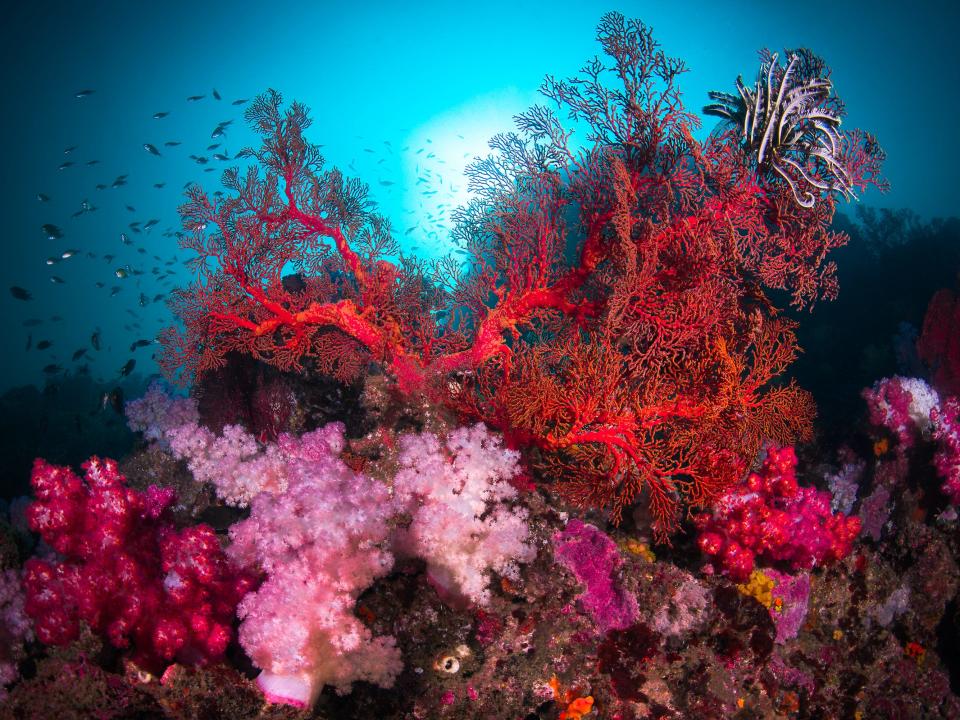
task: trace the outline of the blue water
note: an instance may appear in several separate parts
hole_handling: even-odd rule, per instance
[[[875,132],[890,156],[884,170],[894,189],[884,197],[868,193],[863,203],[913,209],[923,217],[956,214],[960,144],[955,142],[960,58],[954,39],[960,24],[960,5],[911,2],[909,12],[876,4],[820,1],[804,3],[593,3],[466,3],[170,2],[148,7],[141,3],[25,3],[6,12],[0,32],[4,80],[0,133],[4,237],[0,307],[4,320],[0,389],[61,376],[41,370],[52,363],[68,370],[88,364],[93,379],[112,384],[128,359],[136,359],[135,375],[155,373],[154,345],[129,351],[135,339],[151,339],[171,318],[160,296],[190,279],[173,236],[184,184],[194,180],[214,190],[225,162],[211,158],[216,151],[232,156],[252,140],[235,100],[248,99],[271,86],[313,108],[311,139],[324,145],[328,161],[367,181],[406,249],[433,255],[448,250],[449,209],[467,198],[461,170],[495,132],[511,129],[511,116],[538,100],[537,89],[545,73],[568,76],[598,50],[593,31],[603,11],[616,10],[649,23],[668,54],[684,58],[691,71],[681,80],[688,106],[699,111],[709,89],[730,89],[738,73],[752,79],[758,48],[810,47],[832,64],[835,87],[848,104],[848,123]],[[26,303],[11,297],[8,286],[27,288],[34,298]],[[47,222],[62,228],[63,238],[50,241],[41,229]],[[135,232],[128,224],[153,220],[159,221],[149,232]],[[70,248],[79,254],[50,266],[44,262]],[[103,350],[93,350],[89,337],[99,326]],[[215,126],[229,119],[225,137],[211,139]],[[148,154],[143,143],[153,144],[162,156]],[[189,158],[191,154],[209,158],[204,166]],[[85,347],[87,354],[72,362],[71,354]],[[40,340],[53,342],[47,350],[35,349]],[[117,279],[118,267],[132,273]],[[110,187],[123,174],[127,183]]]

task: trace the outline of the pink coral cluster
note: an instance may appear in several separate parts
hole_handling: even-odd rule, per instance
[[[941,489],[953,505],[960,505],[960,399],[950,396],[940,406],[931,412],[931,419],[933,423],[933,436],[938,445],[933,461],[939,476],[944,480]]]
[[[253,499],[249,518],[231,527],[230,556],[244,564],[257,565],[268,574],[262,586],[244,599],[239,608],[241,644],[256,665],[264,670],[256,680],[269,700],[310,707],[327,683],[346,693],[353,681],[364,680],[389,688],[403,665],[392,636],[374,636],[353,612],[359,594],[392,569],[394,559],[389,549],[389,518],[395,511],[387,486],[349,469],[338,456],[344,446],[343,425],[331,424],[298,438],[281,434],[277,447],[283,458],[284,491],[263,491]]]
[[[454,429],[443,442],[433,434],[407,435],[400,437],[400,468],[392,485],[401,508],[413,518],[408,529],[398,533],[397,547],[407,554],[426,559],[428,577],[441,596],[457,604],[486,605],[490,598],[488,587],[491,571],[514,580],[518,580],[518,563],[530,562],[537,553],[528,542],[528,515],[526,509],[507,504],[518,495],[510,480],[520,474],[519,453],[502,447],[500,438],[491,434],[482,424]]]
[[[943,482],[941,489],[953,506],[960,505],[960,399],[952,396],[941,399],[936,390],[921,379],[896,377],[880,379],[872,388],[862,391],[868,404],[871,421],[875,424],[887,428],[896,434],[899,440],[898,454],[913,446],[918,437],[930,438],[938,444],[932,461]]]
[[[867,402],[870,420],[873,424],[887,428],[896,435],[900,448],[907,449],[913,446],[919,434],[928,434],[931,428],[930,412],[939,405],[939,397],[936,391],[920,379],[896,376],[880,380],[871,388],[864,389],[861,394]]]
[[[47,644],[66,644],[77,637],[81,620],[118,648],[134,647],[133,660],[143,668],[156,671],[172,661],[197,662],[220,659],[227,649],[237,602],[254,586],[255,578],[230,566],[211,527],[202,524],[177,531],[165,514],[174,497],[172,491],[151,486],[144,493],[129,488],[113,460],[94,457],[84,464],[85,480],[66,468],[37,459],[30,479],[37,499],[26,511],[30,528],[62,557],[56,559],[31,558],[25,565],[26,613],[34,620],[37,639]]]
[[[798,485],[795,472],[797,459],[793,448],[771,446],[759,472],[752,472],[743,484],[722,498],[712,514],[699,515],[695,520],[700,532],[697,544],[711,558],[715,566],[738,582],[747,582],[757,558],[784,563],[793,571],[836,561],[848,555],[860,529],[860,518],[831,513],[830,493]]]
[[[430,434],[400,436],[399,471],[389,484],[350,469],[340,456],[345,447],[344,426],[336,422],[298,437],[282,432],[274,443],[262,443],[240,426],[226,426],[220,435],[198,425],[185,400],[169,400],[159,388],[130,414],[131,427],[162,443],[177,457],[186,460],[197,481],[213,483],[219,496],[231,504],[251,506],[249,518],[232,526],[229,554],[238,564],[260,568],[267,576],[260,588],[246,597],[239,607],[241,644],[262,672],[257,681],[269,700],[307,707],[313,704],[326,684],[346,693],[354,681],[362,680],[389,687],[403,665],[392,636],[375,636],[353,613],[358,596],[393,567],[395,553],[426,559],[428,578],[445,600],[482,605],[488,602],[491,571],[517,580],[518,564],[534,558],[525,508],[510,506],[518,492],[510,482],[519,472],[519,457],[482,425],[456,429],[443,439]],[[393,522],[402,514],[409,522]]]

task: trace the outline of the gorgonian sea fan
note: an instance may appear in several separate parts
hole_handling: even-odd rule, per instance
[[[877,180],[879,166],[885,155],[871,135],[858,131],[844,132],[839,129],[846,111],[842,102],[834,93],[829,69],[821,58],[806,49],[786,50],[786,66],[781,66],[778,54],[766,50],[760,51],[761,65],[755,85],[747,87],[740,76],[736,80],[737,94],[713,91],[708,94],[716,102],[704,107],[704,113],[722,117],[740,133],[744,151],[754,155],[759,175],[781,179],[789,186],[798,204],[809,209],[819,197],[835,193],[847,199],[856,199],[856,191],[872,183],[885,190],[885,185]]]

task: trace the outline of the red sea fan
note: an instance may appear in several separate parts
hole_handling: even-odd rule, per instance
[[[807,436],[814,411],[809,394],[777,380],[798,351],[791,325],[778,318],[777,294],[801,309],[837,295],[835,267],[828,257],[847,237],[830,230],[836,197],[881,180],[876,176],[883,153],[869,136],[838,134],[839,105],[815,56],[798,52],[784,69],[768,56],[765,78],[786,89],[782,107],[765,110],[770,93],[758,84],[763,109],[749,124],[762,136],[784,117],[792,123],[785,136],[751,144],[729,129],[698,142],[692,135],[700,121],[683,107],[678,81],[685,64],[664,54],[645,25],[611,12],[601,20],[597,36],[607,57],[593,59],[572,79],[547,78],[541,91],[567,118],[542,105],[517,116],[517,131],[497,134],[490,142],[492,153],[467,169],[474,200],[454,213],[454,236],[466,259],[443,259],[433,268],[396,254],[390,227],[367,198],[365,186],[323,166],[321,154],[305,138],[307,110],[296,102],[283,111],[279,94],[271,91],[252,104],[247,116],[264,139],[260,149],[246,152],[260,167],[225,173],[228,194],[220,200],[193,186],[183,209],[184,246],[198,253],[199,282],[178,293],[174,306],[184,326],[165,333],[164,367],[187,378],[220,365],[229,352],[242,352],[283,369],[357,376],[378,365],[402,395],[424,394],[465,418],[495,427],[520,446],[538,448],[543,467],[582,505],[613,505],[615,516],[646,492],[661,538],[674,529],[686,506],[707,504],[737,479],[765,438],[788,444]],[[802,188],[797,178],[812,178],[815,191]]]

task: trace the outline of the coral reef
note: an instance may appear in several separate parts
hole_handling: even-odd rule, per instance
[[[402,254],[362,183],[324,164],[305,108],[270,91],[252,102],[247,115],[262,143],[243,153],[251,167],[226,171],[224,194],[190,186],[179,240],[196,254],[196,283],[175,293],[178,326],[164,332],[165,371],[193,386],[180,396],[158,382],[127,406],[128,429],[141,435],[123,464],[91,457],[84,476],[37,459],[25,521],[41,541],[34,547],[14,506],[0,518],[0,716],[15,718],[507,719],[960,718],[960,404],[954,388],[954,296],[937,295],[914,351],[909,330],[899,334],[895,351],[916,376],[873,374],[841,443],[813,432],[813,398],[785,374],[800,349],[786,305],[803,310],[838,293],[831,253],[848,239],[833,223],[837,204],[880,180],[881,149],[869,134],[840,129],[843,109],[824,63],[810,51],[762,52],[759,77],[706,109],[725,121],[702,142],[693,136],[699,121],[680,101],[681,60],[666,56],[644,24],[610,12],[597,29],[604,53],[571,79],[546,78],[542,92],[557,108],[532,107],[468,169],[474,200],[455,214],[463,259],[429,264]],[[866,216],[876,232],[901,225]]]

